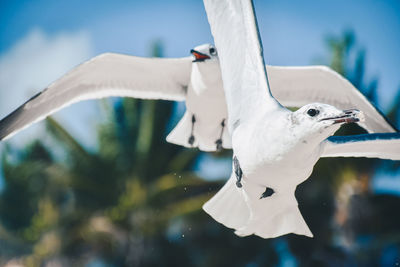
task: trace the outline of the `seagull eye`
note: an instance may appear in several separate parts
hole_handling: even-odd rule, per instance
[[[212,47],[209,49],[209,51],[211,55],[215,55],[216,53],[216,49]]]
[[[316,116],[319,112],[318,110],[314,109],[309,109],[307,112],[308,115],[312,117]]]

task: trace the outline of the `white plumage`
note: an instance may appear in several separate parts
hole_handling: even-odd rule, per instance
[[[221,147],[231,148],[230,139],[226,126],[222,128],[221,124],[227,116],[219,69],[219,65],[216,55],[210,54],[211,45],[201,45],[192,50],[194,54],[199,53],[204,59],[198,60],[194,57],[189,57],[172,59],[156,58],[143,58],[111,53],[102,54],[78,66],[43,90],[5,118],[0,121],[0,140],[8,138],[17,132],[67,106],[80,101],[114,96],[181,101],[186,101],[187,111],[176,127],[166,139],[170,142],[189,147],[198,147],[202,150],[208,151],[217,150],[216,140],[221,139]],[[193,142],[188,141],[193,134]],[[195,115],[195,122],[193,126],[192,119]]]
[[[166,138],[169,142],[208,151],[232,147],[235,155],[232,175],[225,185],[203,208],[219,222],[236,230],[236,234],[243,236],[254,234],[267,238],[293,233],[312,236],[298,209],[294,193],[297,185],[309,177],[313,167],[320,157],[374,157],[400,160],[400,137],[396,130],[366,98],[345,79],[331,69],[322,66],[300,67],[287,67],[265,66],[253,8],[251,0],[204,0],[207,14],[219,53],[212,45],[201,45],[192,50],[193,57],[171,59],[145,58],[109,53],[100,55],[75,68],[0,121],[0,141],[8,138],[22,129],[71,104],[84,100],[114,96],[181,101],[185,100],[187,109],[182,119]],[[370,134],[351,137],[330,137],[342,123],[357,122],[369,132],[382,134]],[[302,107],[294,113],[281,106]],[[362,114],[354,109],[363,110]],[[321,102],[307,105],[310,102]]]
[[[216,53],[210,54],[210,49],[215,49],[212,45],[206,44],[197,47],[193,50],[205,56],[202,60],[193,62],[193,57],[169,59],[159,58],[146,58],[110,53],[100,55],[78,66],[50,85],[42,92],[29,100],[23,105],[0,122],[0,140],[9,138],[14,134],[33,123],[41,120],[62,108],[77,102],[85,100],[115,96],[180,101],[185,101],[187,110],[180,122],[167,137],[168,142],[188,147],[197,147],[204,151],[213,151],[217,149],[216,141],[220,139],[222,148],[231,148],[231,138],[226,126],[222,128],[221,123],[228,124],[226,103],[223,88],[218,57]],[[298,107],[310,102],[318,101],[334,105],[340,108],[350,107],[362,110],[366,117],[364,127],[370,132],[395,132],[394,128],[364,96],[345,79],[327,67],[321,66],[291,67],[267,66],[273,95],[285,106]],[[188,142],[191,135],[193,114],[196,120],[193,130],[194,144]]]
[[[257,235],[264,238],[271,238],[290,233],[312,237],[313,235],[302,217],[294,194],[297,186],[309,177],[315,164],[321,156],[362,156],[398,159],[400,154],[400,133],[392,133],[381,135],[364,135],[351,139],[347,137],[329,137],[345,123],[358,122],[371,132],[395,132],[395,130],[363,96],[343,78],[325,67],[303,68],[265,68],[253,6],[251,0],[204,0],[205,6],[215,43],[219,53],[220,64],[228,110],[228,116],[234,156],[232,174],[225,186],[211,199],[203,207],[214,219],[228,227],[235,229],[235,233],[240,236]],[[293,113],[279,103],[290,106],[306,105]],[[338,106],[318,103],[306,104],[312,101],[324,102]],[[285,75],[276,75],[275,71],[285,71]],[[364,114],[353,107],[361,108]],[[269,82],[267,72],[271,73]]]

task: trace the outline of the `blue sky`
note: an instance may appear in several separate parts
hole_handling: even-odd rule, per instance
[[[50,38],[60,33],[85,32],[90,40],[93,55],[110,51],[145,56],[149,56],[149,44],[157,38],[165,43],[165,56],[174,57],[186,56],[191,48],[199,44],[212,41],[202,1],[178,0],[163,1],[159,0],[137,1],[118,0],[114,1],[80,1],[76,0],[64,1],[38,0],[31,1],[17,0],[0,0],[0,55],[8,52],[17,42],[25,37],[34,29],[39,29]],[[354,29],[360,47],[367,51],[367,71],[370,78],[377,77],[380,82],[382,109],[386,108],[391,98],[400,86],[398,71],[400,67],[400,54],[398,50],[400,42],[400,1],[394,0],[310,1],[271,0],[267,1],[254,0],[264,47],[267,64],[280,65],[308,65],[316,62],[321,63],[327,54],[326,46],[324,40],[329,34],[338,34],[347,29]]]
[[[136,1],[119,0],[111,1],[100,0],[94,1],[71,0],[67,1],[35,0],[0,0],[0,118],[5,115],[74,66],[91,57],[104,52],[126,53],[138,56],[148,56],[150,52],[150,44],[156,40],[161,40],[165,46],[165,57],[181,57],[189,55],[189,50],[198,44],[213,42],[203,5],[201,0],[174,0],[166,1],[158,0]],[[379,88],[380,108],[386,111],[391,100],[400,88],[400,0],[354,0],[350,1],[342,0],[328,1],[254,0],[263,45],[266,63],[274,65],[307,65],[328,62],[328,51],[325,41],[327,36],[339,34],[348,29],[354,30],[357,40],[357,48],[366,50],[367,79],[379,78]],[[58,113],[55,117],[89,148],[95,146],[94,132],[96,124],[104,118],[96,100],[74,105]],[[15,142],[19,143],[40,131],[40,125],[15,136]]]

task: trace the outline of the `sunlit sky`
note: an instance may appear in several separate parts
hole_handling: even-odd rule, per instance
[[[0,118],[5,115],[74,66],[91,57],[104,52],[116,52],[142,56],[150,56],[150,44],[156,40],[162,40],[166,57],[182,57],[188,55],[190,49],[199,44],[213,42],[203,5],[201,0],[157,0],[137,1],[117,0],[111,1],[99,0],[93,1],[71,0],[67,1],[33,0],[0,0]],[[336,0],[328,1],[254,0],[267,65],[306,65],[329,62],[326,40],[327,36],[340,34],[349,29],[353,30],[356,36],[356,48],[366,50],[367,80],[379,78],[379,90],[380,108],[385,111],[389,106],[390,102],[400,87],[400,1],[394,0]],[[92,101],[75,105],[59,113],[56,117],[80,140],[88,147],[94,147],[96,142],[93,135],[96,123],[101,119],[97,102]],[[16,140],[27,138],[33,132],[28,130],[16,136]]]

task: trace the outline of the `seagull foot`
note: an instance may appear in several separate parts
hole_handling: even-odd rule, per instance
[[[215,143],[216,145],[216,149],[218,152],[222,151],[223,147],[222,149],[222,139],[218,139],[218,141],[217,139]]]
[[[223,147],[222,146],[223,141],[222,140],[225,124],[225,120],[224,118],[221,122],[221,129],[220,136],[218,140],[216,140],[215,145],[216,143],[216,148],[218,152],[222,151]]]
[[[192,146],[193,146],[195,139],[196,138],[192,135],[191,135],[188,140],[188,143]]]
[[[260,196],[260,200],[261,199],[269,197],[275,193],[275,192],[272,188],[266,187],[266,189],[264,193]]]
[[[237,179],[236,184],[237,187],[240,188],[242,187],[241,181],[242,179],[243,173],[240,166],[239,162],[236,156],[235,155],[233,159],[234,167],[234,171]]]
[[[193,136],[194,129],[194,125],[196,121],[195,115],[193,113],[191,121],[192,123],[191,130],[191,134],[188,140],[188,143],[192,146],[193,146],[195,139],[194,134]]]

